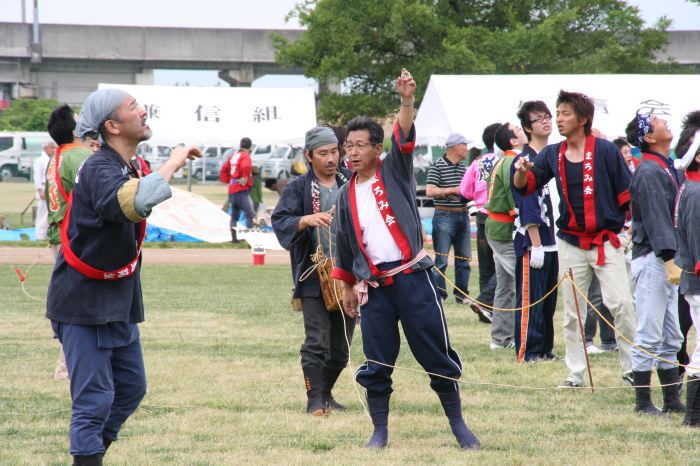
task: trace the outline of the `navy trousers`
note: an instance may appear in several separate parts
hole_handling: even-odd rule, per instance
[[[131,326],[131,335],[118,335],[110,334],[108,325],[97,326],[54,323],[53,327],[63,346],[70,380],[70,391],[72,402],[72,413],[70,427],[70,454],[75,455],[93,455],[104,451],[103,437],[115,441],[123,423],[134,412],[146,393],[146,381],[144,364],[138,330],[135,325]]]
[[[394,275],[392,284],[375,288],[369,287],[368,302],[362,307],[360,324],[362,332],[363,348],[366,358],[391,365],[395,364],[400,349],[399,320],[411,352],[425,371],[457,379],[461,376],[462,366],[459,356],[450,346],[446,322],[439,293],[431,270],[427,269],[407,274],[401,273]],[[367,396],[371,398],[389,395],[392,391],[392,368],[367,361],[359,367],[356,373],[356,379],[367,391]],[[458,390],[457,382],[431,375],[431,388],[438,393],[450,393]],[[392,262],[378,265],[380,271],[396,267],[401,262]]]
[[[516,355],[519,361],[527,361],[551,355],[553,347],[554,337],[553,317],[556,308],[557,296],[556,290],[543,301],[533,306],[529,305],[539,300],[558,283],[558,252],[546,252],[543,266],[539,269],[534,269],[529,266],[529,251],[523,256],[516,257],[516,306],[524,309],[515,312],[515,330],[514,335]]]

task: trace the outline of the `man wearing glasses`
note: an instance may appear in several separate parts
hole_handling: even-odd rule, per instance
[[[399,320],[412,352],[423,368],[430,373],[431,386],[438,395],[458,443],[464,449],[479,449],[479,441],[467,427],[462,417],[458,383],[454,379],[460,378],[462,367],[459,356],[450,346],[445,318],[439,293],[431,269],[434,264],[423,248],[421,222],[416,204],[416,190],[413,175],[413,151],[415,143],[415,129],[413,125],[415,82],[405,68],[397,81],[396,89],[401,98],[401,106],[392,135],[392,145],[388,155],[380,162],[384,129],[375,121],[361,116],[348,122],[346,148],[354,173],[351,180],[339,190],[336,206],[336,264],[332,276],[344,282],[343,310],[352,317],[360,317],[359,303],[362,313],[361,326],[363,337],[363,348],[367,361],[357,369],[356,380],[367,389],[368,408],[375,430],[366,447],[383,449],[388,443],[387,425],[392,382],[391,375],[400,347]]]
[[[548,184],[537,190],[536,195],[522,196],[518,191],[513,190],[516,214],[514,243],[516,259],[516,304],[521,310],[515,312],[515,334],[516,354],[519,362],[531,362],[554,359],[552,351],[554,338],[553,318],[557,300],[557,293],[551,294],[543,301],[533,306],[529,305],[538,301],[550,290],[556,286],[558,279],[558,261],[554,228],[553,211]],[[538,154],[547,144],[548,138],[552,131],[552,118],[551,113],[543,101],[528,101],[522,105],[517,115],[529,141],[514,161],[526,156],[535,161]]]

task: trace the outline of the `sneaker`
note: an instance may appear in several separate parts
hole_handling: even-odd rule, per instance
[[[581,385],[569,380],[567,380],[561,384],[556,387],[559,388],[566,389],[570,389],[585,388]]]
[[[634,385],[633,378],[631,375],[623,375],[622,378],[622,384],[625,386],[631,387]]]
[[[501,345],[491,342],[490,344],[490,348],[491,350],[510,349],[514,349],[515,347],[515,343],[511,341],[505,345]]]
[[[562,359],[553,353],[546,353],[542,358],[548,361],[558,361]]]
[[[492,323],[492,312],[482,308],[479,304],[472,302],[470,306],[473,312],[477,314],[479,321],[483,323],[490,324]],[[464,304],[468,304],[465,299],[460,303]]]
[[[617,352],[618,350],[616,342],[611,342],[613,343],[602,343],[599,345],[599,349],[604,352]]]
[[[587,352],[589,355],[594,354],[601,354],[605,352],[592,343],[590,343],[586,345]]]

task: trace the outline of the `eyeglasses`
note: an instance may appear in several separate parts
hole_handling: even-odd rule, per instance
[[[343,146],[346,151],[346,152],[350,152],[354,150],[356,147],[359,151],[363,151],[369,147],[378,145],[370,142],[359,141],[355,144],[344,144]]]
[[[550,121],[552,120],[552,116],[550,115],[543,115],[539,117],[538,117],[533,120],[530,120],[531,125],[532,124],[537,123],[542,123],[546,121]]]

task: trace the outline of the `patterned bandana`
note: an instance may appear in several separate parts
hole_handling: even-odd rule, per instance
[[[321,204],[320,199],[320,189],[319,184],[317,180],[314,175],[311,182],[311,189],[312,203],[313,213],[319,213]],[[344,184],[347,183],[348,179],[340,170],[336,170],[336,177],[340,182],[339,187]]]
[[[638,129],[637,134],[637,147],[641,147],[644,142],[644,136],[648,134],[652,131],[650,120],[650,114],[646,113],[647,114],[637,114],[637,125]]]

